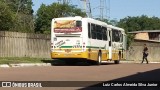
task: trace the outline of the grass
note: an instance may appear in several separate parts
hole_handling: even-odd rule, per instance
[[[0,64],[12,64],[25,63],[41,63],[52,62],[52,59],[42,58],[37,58],[23,57],[0,57]]]

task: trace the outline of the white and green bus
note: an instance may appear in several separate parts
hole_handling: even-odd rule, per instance
[[[90,18],[85,18],[78,16],[74,17],[70,17],[56,18],[52,19],[51,30],[51,58],[54,59],[60,59],[74,60],[81,59],[89,61],[93,61],[97,63],[97,64],[101,64],[102,62],[106,62],[109,60],[114,60],[114,62],[118,64],[120,60],[124,59],[126,58],[125,53],[126,55],[126,35],[124,29],[109,25],[107,23]]]

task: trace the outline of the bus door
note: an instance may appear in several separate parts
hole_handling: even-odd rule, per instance
[[[109,50],[108,48],[109,52],[109,58],[107,58],[111,60],[112,58],[112,32],[113,31],[109,30]]]

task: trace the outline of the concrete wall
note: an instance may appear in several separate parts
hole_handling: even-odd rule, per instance
[[[0,31],[0,57],[28,57],[45,58],[50,58],[50,35],[36,34],[27,33],[11,32]]]
[[[10,32],[0,31],[0,57],[28,57],[45,58],[50,58],[50,35],[36,34],[26,33]],[[134,60],[136,62],[140,62],[142,59],[142,55],[143,47],[144,43],[146,43],[148,47],[149,51],[149,55],[148,57],[149,61],[154,62],[160,62],[160,43],[153,42],[141,41],[134,41],[131,45],[128,51],[127,52],[127,60]]]
[[[148,59],[150,62],[160,62],[160,43],[156,42],[146,41],[140,40],[142,41],[138,40],[135,40],[131,45],[129,48],[129,50],[127,52],[127,60],[135,60],[133,61],[138,62],[142,61],[143,52],[142,54],[143,50],[144,43],[145,45],[146,43],[149,50],[149,54]]]

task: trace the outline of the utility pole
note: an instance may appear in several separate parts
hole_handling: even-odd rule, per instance
[[[71,0],[63,0],[63,4],[69,4],[69,1]]]
[[[86,13],[88,17],[92,18],[92,12],[90,2],[89,0],[80,0],[84,2],[84,10]]]
[[[69,4],[70,0],[56,0],[59,2],[57,3],[65,4]]]
[[[60,4],[62,4],[62,0],[58,0],[56,1]]]
[[[104,0],[100,0],[100,20],[103,20],[104,16],[103,13],[104,15]]]
[[[89,13],[88,13],[90,18],[92,18],[92,13],[90,1],[88,0],[88,3]]]
[[[100,20],[103,20],[104,18],[109,20],[110,18],[110,0],[100,0],[100,7],[99,5],[100,13]]]
[[[107,2],[105,2],[106,6],[106,16],[109,21],[110,19],[110,0],[107,0]]]

